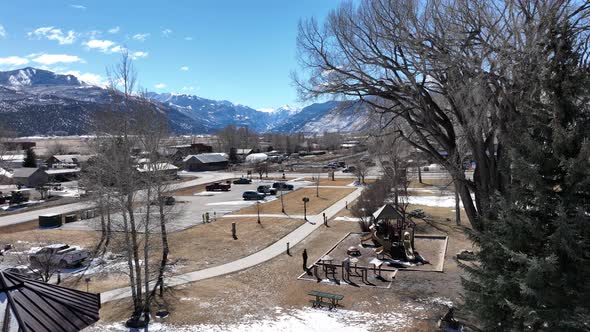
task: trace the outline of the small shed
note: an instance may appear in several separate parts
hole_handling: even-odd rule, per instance
[[[49,175],[43,170],[39,168],[32,168],[24,167],[22,168],[18,168],[14,170],[12,177],[15,184],[25,186],[31,188],[42,186],[49,182]]]
[[[201,171],[222,170],[228,168],[229,161],[226,155],[222,153],[205,153],[201,154],[193,155],[186,156],[183,160],[184,169],[188,171]]]
[[[57,286],[34,280],[29,279],[19,274],[0,270],[0,327],[2,331],[11,332],[41,331],[54,332],[72,332],[79,331],[91,325],[99,320],[100,295]]]

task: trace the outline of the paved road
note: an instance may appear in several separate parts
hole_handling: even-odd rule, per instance
[[[176,205],[165,208],[171,209],[167,212],[171,217],[167,223],[168,231],[173,232],[189,228],[202,223],[202,215],[208,211],[210,218],[219,217],[248,206],[256,204],[254,200],[245,201],[242,197],[243,192],[248,190],[255,191],[259,185],[271,185],[275,181],[261,180],[253,180],[252,184],[242,185],[232,185],[230,191],[202,192],[192,196],[176,196]],[[60,229],[69,230],[101,230],[100,218],[93,218],[63,225]],[[112,216],[113,230],[124,230],[122,216],[117,213]],[[159,222],[156,217],[150,227],[153,232],[159,232]],[[268,195],[261,203],[261,210],[265,203],[275,200],[278,196]],[[308,182],[288,182],[293,184],[295,189],[310,183]],[[136,214],[141,215],[143,209],[138,209]],[[284,191],[284,195],[290,192]],[[144,226],[138,225],[139,229]]]
[[[173,277],[167,279],[166,287],[175,286],[237,272],[258,265],[284,253],[288,242],[292,247],[304,239],[323,224],[322,212],[320,214],[308,217],[309,222],[304,224],[293,231],[273,244],[266,248],[253,254],[237,260],[214,267],[188,273]],[[362,193],[362,188],[359,188],[353,192],[323,211],[329,219],[345,207],[347,201],[349,202],[357,198]],[[104,303],[119,299],[127,298],[131,296],[130,287],[126,287],[101,293],[101,302]]]
[[[93,207],[93,202],[79,202],[53,207],[29,211],[24,211],[24,212],[0,217],[0,227],[13,225],[26,222],[37,219],[39,215],[52,214],[58,213],[59,214],[65,214]],[[194,174],[200,177],[198,179],[179,183],[171,186],[171,190],[180,189],[197,185],[209,182],[219,181],[235,176],[231,173],[213,172],[202,172]]]

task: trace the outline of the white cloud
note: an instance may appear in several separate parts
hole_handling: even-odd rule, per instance
[[[50,65],[58,63],[68,63],[83,62],[85,61],[77,56],[62,54],[43,54],[32,59],[32,61],[46,65]]]
[[[5,38],[7,34],[6,35],[6,31],[3,25],[0,25],[0,38]]]
[[[49,40],[53,40],[57,41],[60,45],[67,44],[71,44],[75,41],[77,36],[74,31],[70,30],[66,33],[62,32],[62,29],[51,27],[42,27],[35,30],[27,33],[28,37],[35,37],[39,39],[45,38]]]
[[[165,28],[167,29],[162,30],[162,32],[161,32],[164,37],[168,37],[171,33],[172,34],[173,31],[171,29]]]
[[[132,38],[139,41],[144,42],[150,35],[149,33],[145,33],[143,34],[134,34]]]
[[[92,49],[97,49],[103,52],[107,53],[110,51],[111,47],[115,46],[115,42],[109,40],[105,40],[93,39],[82,44]]]
[[[159,83],[155,85],[155,88],[158,89],[162,89],[166,87],[166,84],[162,83]]]
[[[187,66],[184,66],[180,67],[180,70],[183,71],[188,71],[189,69],[189,67]]]
[[[21,66],[29,63],[29,60],[25,58],[16,56],[10,56],[8,57],[0,58],[0,65],[17,66]]]
[[[188,41],[192,41],[193,39],[193,37],[187,36],[183,38],[185,39],[184,40]]]
[[[136,59],[140,58],[147,57],[149,53],[148,52],[138,51],[137,52],[133,52],[131,55],[132,59]]]
[[[120,53],[126,50],[127,49],[119,45],[117,45],[113,47],[108,51],[111,53]]]
[[[70,75],[74,75],[80,80],[84,82],[92,85],[101,86],[103,87],[107,85],[107,83],[105,79],[100,75],[91,73],[82,73],[78,71],[70,70],[71,71],[59,72],[59,74]]]
[[[82,5],[76,4],[72,4],[69,6],[76,9],[85,10],[86,10],[86,7]]]
[[[118,33],[120,31],[120,27],[118,26],[115,27],[108,30],[109,33],[114,34]]]

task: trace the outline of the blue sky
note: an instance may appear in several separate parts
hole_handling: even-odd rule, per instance
[[[283,0],[202,1],[192,0],[174,1],[84,0],[72,1],[50,0],[4,0],[0,6],[0,71],[29,66],[53,70],[62,73],[71,73],[91,82],[105,81],[106,68],[117,63],[121,47],[126,47],[134,57],[141,86],[152,91],[193,94],[212,99],[223,99],[257,108],[277,107],[286,104],[297,104],[297,94],[289,74],[299,69],[296,59],[297,22],[303,18],[315,17],[321,20],[340,3],[336,0]]]

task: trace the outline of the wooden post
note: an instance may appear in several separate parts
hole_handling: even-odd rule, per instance
[[[232,222],[232,238],[235,240],[237,240],[236,229],[236,223],[234,222]]]

